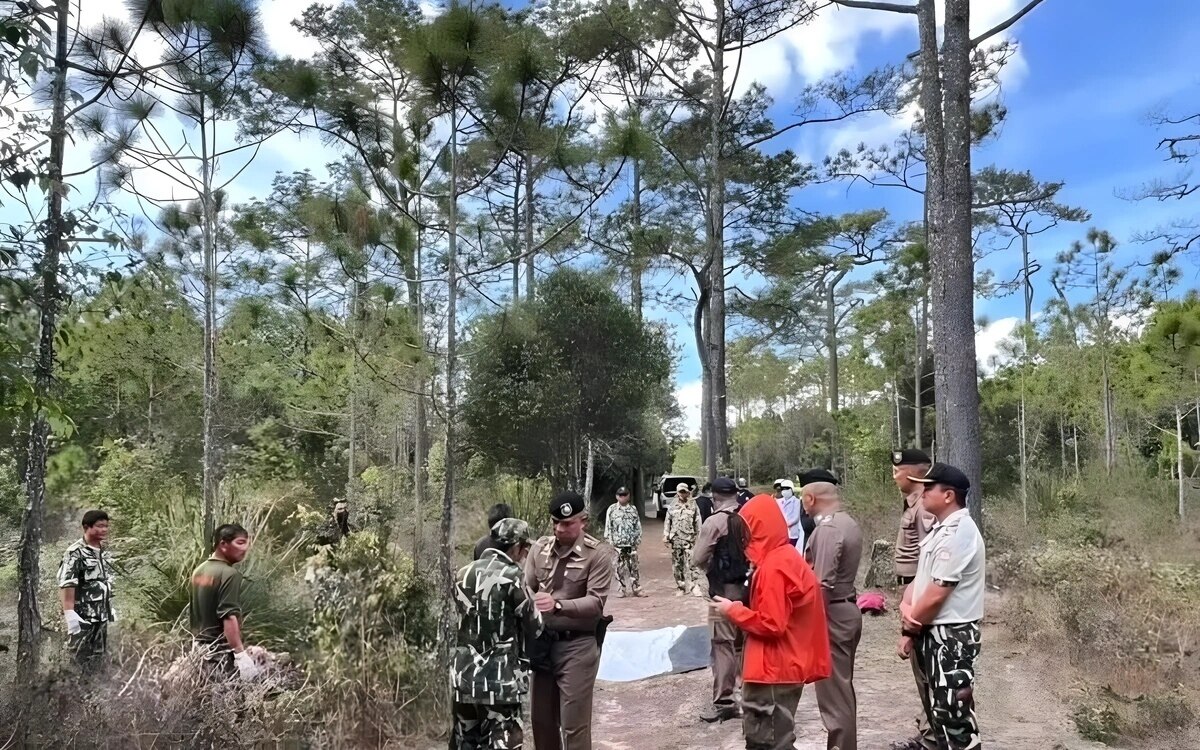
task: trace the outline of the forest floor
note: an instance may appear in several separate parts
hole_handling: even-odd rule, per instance
[[[1007,750],[1092,750],[1103,746],[1080,739],[1075,732],[1066,698],[1069,689],[1050,658],[1029,652],[1027,645],[1016,642],[1006,624],[991,616],[985,620],[982,655],[977,672],[978,710],[985,746]],[[739,720],[716,725],[699,722],[698,715],[711,699],[711,672],[705,670],[623,683],[597,682],[593,738],[595,748],[606,750],[729,750],[743,747]],[[859,745],[863,750],[886,750],[890,742],[913,735],[919,703],[909,666],[896,657],[897,614],[866,618],[857,658],[855,685],[858,697]],[[704,625],[707,605],[703,598],[675,596],[668,552],[660,540],[659,523],[647,520],[640,556],[643,587],[648,596],[640,598],[610,598],[608,612],[614,616],[613,630],[648,630],[672,625]],[[797,714],[797,750],[823,750],[827,743],[812,689],[806,689]],[[997,602],[990,602],[989,611],[998,611]]]

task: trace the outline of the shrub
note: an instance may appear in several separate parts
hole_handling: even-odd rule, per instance
[[[1110,702],[1089,697],[1077,705],[1073,714],[1073,719],[1078,732],[1085,739],[1106,744],[1110,744],[1119,739],[1122,733],[1122,727],[1120,715]]]

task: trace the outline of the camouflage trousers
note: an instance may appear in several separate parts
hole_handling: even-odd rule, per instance
[[[913,658],[919,658],[927,676],[927,719],[941,750],[962,750],[982,748],[973,695],[975,662],[981,649],[981,630],[978,622],[951,625],[935,625],[924,631],[916,641]]]
[[[616,571],[621,592],[626,593],[630,589],[635,592],[640,591],[640,571],[638,551],[636,547],[628,546],[618,547]]]
[[[685,542],[672,542],[671,544],[672,556],[672,568],[675,583],[677,587],[685,592],[690,593],[696,582],[696,570],[692,567],[691,560],[694,544]]]
[[[457,702],[453,706],[453,724],[449,746],[450,750],[520,750],[523,746],[523,728],[520,704],[500,704],[488,705]]]
[[[86,675],[100,671],[103,667],[107,650],[107,622],[89,623],[84,622],[81,626],[81,632],[68,636],[67,650],[72,659]]]

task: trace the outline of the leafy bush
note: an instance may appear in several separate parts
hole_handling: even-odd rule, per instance
[[[153,543],[149,537],[161,530],[160,521],[174,509],[195,504],[197,498],[189,492],[183,477],[171,473],[166,455],[153,445],[141,445],[122,440],[107,443],[100,449],[101,459],[92,484],[84,493],[83,499],[87,505],[107,510],[113,516],[114,536],[120,536],[125,543]]]
[[[1122,735],[1122,727],[1120,715],[1110,702],[1089,698],[1076,706],[1073,716],[1074,723],[1081,737],[1088,740],[1109,744],[1115,742]]]
[[[388,548],[375,533],[361,532],[348,535],[339,545],[324,548],[310,562],[308,577],[312,588],[314,608],[307,668],[317,685],[309,715],[320,720],[333,738],[397,737],[414,729],[407,723],[420,712],[400,710],[413,703],[441,700],[444,681],[433,654],[437,626],[433,611],[433,587],[428,577],[419,575],[410,559]]]

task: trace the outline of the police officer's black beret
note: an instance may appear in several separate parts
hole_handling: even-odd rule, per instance
[[[550,514],[555,521],[566,520],[586,511],[586,502],[580,494],[570,491],[564,491],[555,496],[551,501],[549,507]]]
[[[714,493],[728,495],[736,494],[738,487],[733,479],[726,477],[717,477],[712,484],[712,490]]]
[[[931,464],[932,460],[923,450],[912,448],[893,450],[891,457],[892,465],[897,466]]]
[[[956,467],[942,463],[935,463],[923,477],[910,477],[915,481],[926,485],[937,484],[951,487],[958,490],[965,495],[970,489],[970,482],[965,473]]]
[[[615,494],[620,495],[625,495],[629,494],[628,488],[624,486],[620,486]]]
[[[824,482],[838,485],[840,482],[837,477],[828,470],[821,468],[812,469],[798,475],[798,482],[801,487],[818,482]]]

